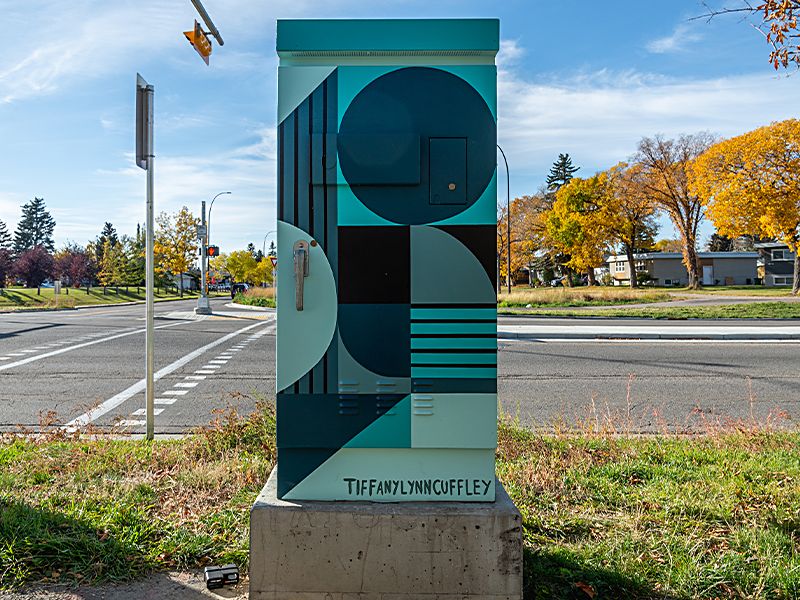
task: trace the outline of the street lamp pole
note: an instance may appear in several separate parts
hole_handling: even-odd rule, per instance
[[[511,291],[511,230],[510,207],[510,181],[508,165],[505,155],[501,147],[498,144],[497,147],[500,151],[504,159],[507,173],[507,262],[507,288],[510,296]]]
[[[213,204],[217,197],[221,195],[230,194],[233,192],[228,191],[217,193],[214,197],[213,197],[209,207],[208,214],[206,233],[206,238],[204,241],[204,253],[206,248],[209,244],[210,238],[210,225],[211,209],[213,208]],[[203,288],[207,291],[207,283],[204,277],[203,284]]]
[[[269,236],[270,235],[277,232],[276,230],[272,230],[265,235],[262,246],[262,255],[265,260],[266,256],[266,250],[265,252],[266,245],[265,247],[266,240]],[[273,288],[275,285],[275,270],[273,267],[272,271],[273,279]]]
[[[225,191],[215,195],[210,204],[208,213],[207,234],[205,242],[207,246],[210,239],[210,223],[211,211],[213,207],[214,202],[219,195],[229,194],[233,193],[229,191]]]

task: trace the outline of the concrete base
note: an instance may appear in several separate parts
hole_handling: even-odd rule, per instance
[[[200,296],[197,301],[197,306],[194,310],[195,314],[212,314],[212,311],[210,307],[210,302],[208,297],[204,297]]]
[[[500,482],[496,481],[496,501],[488,503],[434,502],[394,503],[286,501],[277,500],[276,474],[274,470],[251,510],[250,529],[250,600],[409,600],[518,600],[522,598],[522,518]]]

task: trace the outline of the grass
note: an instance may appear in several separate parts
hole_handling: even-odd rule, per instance
[[[104,287],[91,287],[88,294],[85,288],[71,288],[66,294],[66,287],[62,287],[62,293],[58,296],[58,308],[73,308],[77,306],[84,306],[139,301],[145,300],[145,287],[108,286],[104,291]],[[39,295],[36,288],[11,287],[3,289],[0,298],[0,310],[7,309],[56,308],[54,288],[41,288]],[[155,300],[161,300],[172,299],[180,297],[179,292],[167,291],[162,287],[155,291]],[[184,298],[196,298],[198,294],[185,291]]]
[[[217,414],[216,420],[187,439],[146,442],[118,439],[118,430],[81,437],[63,433],[49,414],[41,431],[4,434],[0,448],[0,588],[17,587],[30,582],[75,584],[126,581],[154,569],[178,569],[212,563],[234,563],[247,568],[249,510],[275,462],[274,411],[269,403],[257,402],[257,412],[246,418],[237,414],[234,406]]]
[[[524,600],[566,599],[721,599],[786,600],[800,597],[800,436],[786,412],[736,421],[696,413],[695,436],[662,430],[661,436],[637,437],[630,414],[601,414],[592,406],[581,416],[564,416],[531,430],[504,414],[498,421],[497,473],[524,517]],[[41,432],[5,436],[0,451],[0,587],[11,588],[32,582],[93,583],[130,579],[151,570],[230,562],[247,567],[249,509],[275,461],[274,414],[271,405],[259,401],[256,412],[245,419],[232,408],[218,414],[215,423],[182,440],[147,442],[117,440],[99,433],[89,438],[59,434],[46,423]]]
[[[275,289],[273,288],[257,287],[251,287],[245,294],[237,293],[234,302],[240,304],[265,307],[270,307],[274,308],[276,306],[275,295],[274,297]]]
[[[707,286],[694,291],[683,287],[681,291],[694,294],[695,293],[713,295],[728,295],[770,297],[791,296],[791,286],[772,287],[760,286]]]
[[[604,309],[595,309],[590,312],[585,311],[549,309],[531,310],[498,310],[498,314],[533,314],[543,316],[577,316],[608,317],[646,318],[661,319],[762,319],[766,318],[785,319],[791,319],[800,318],[800,303],[774,302],[760,302],[754,303],[693,307],[689,306],[679,307],[652,307],[630,308],[623,307]]]
[[[660,302],[677,299],[664,290],[633,289],[605,286],[585,287],[571,288],[524,288],[512,290],[511,294],[501,293],[498,297],[498,308],[523,307],[571,307]]]

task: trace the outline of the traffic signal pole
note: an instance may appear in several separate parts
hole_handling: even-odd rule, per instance
[[[201,235],[198,235],[198,241],[200,242],[201,268],[200,295],[197,306],[195,309],[195,314],[211,314],[210,303],[207,296],[206,275],[207,268],[206,265],[207,232],[206,213],[206,204],[203,200],[201,203]]]

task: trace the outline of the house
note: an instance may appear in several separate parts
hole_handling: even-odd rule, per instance
[[[753,245],[763,260],[764,270],[764,283],[766,287],[779,286],[793,286],[795,252],[794,254],[787,244],[780,242],[761,242]]]
[[[758,252],[698,252],[701,274],[701,284],[706,285],[753,285],[758,275],[757,267]],[[688,272],[683,262],[682,252],[652,252],[635,254],[634,257],[636,273],[645,273],[648,277],[647,281],[654,285],[673,286],[685,286],[689,284]],[[631,269],[626,255],[613,255],[608,257],[609,269],[616,285],[630,285]]]

